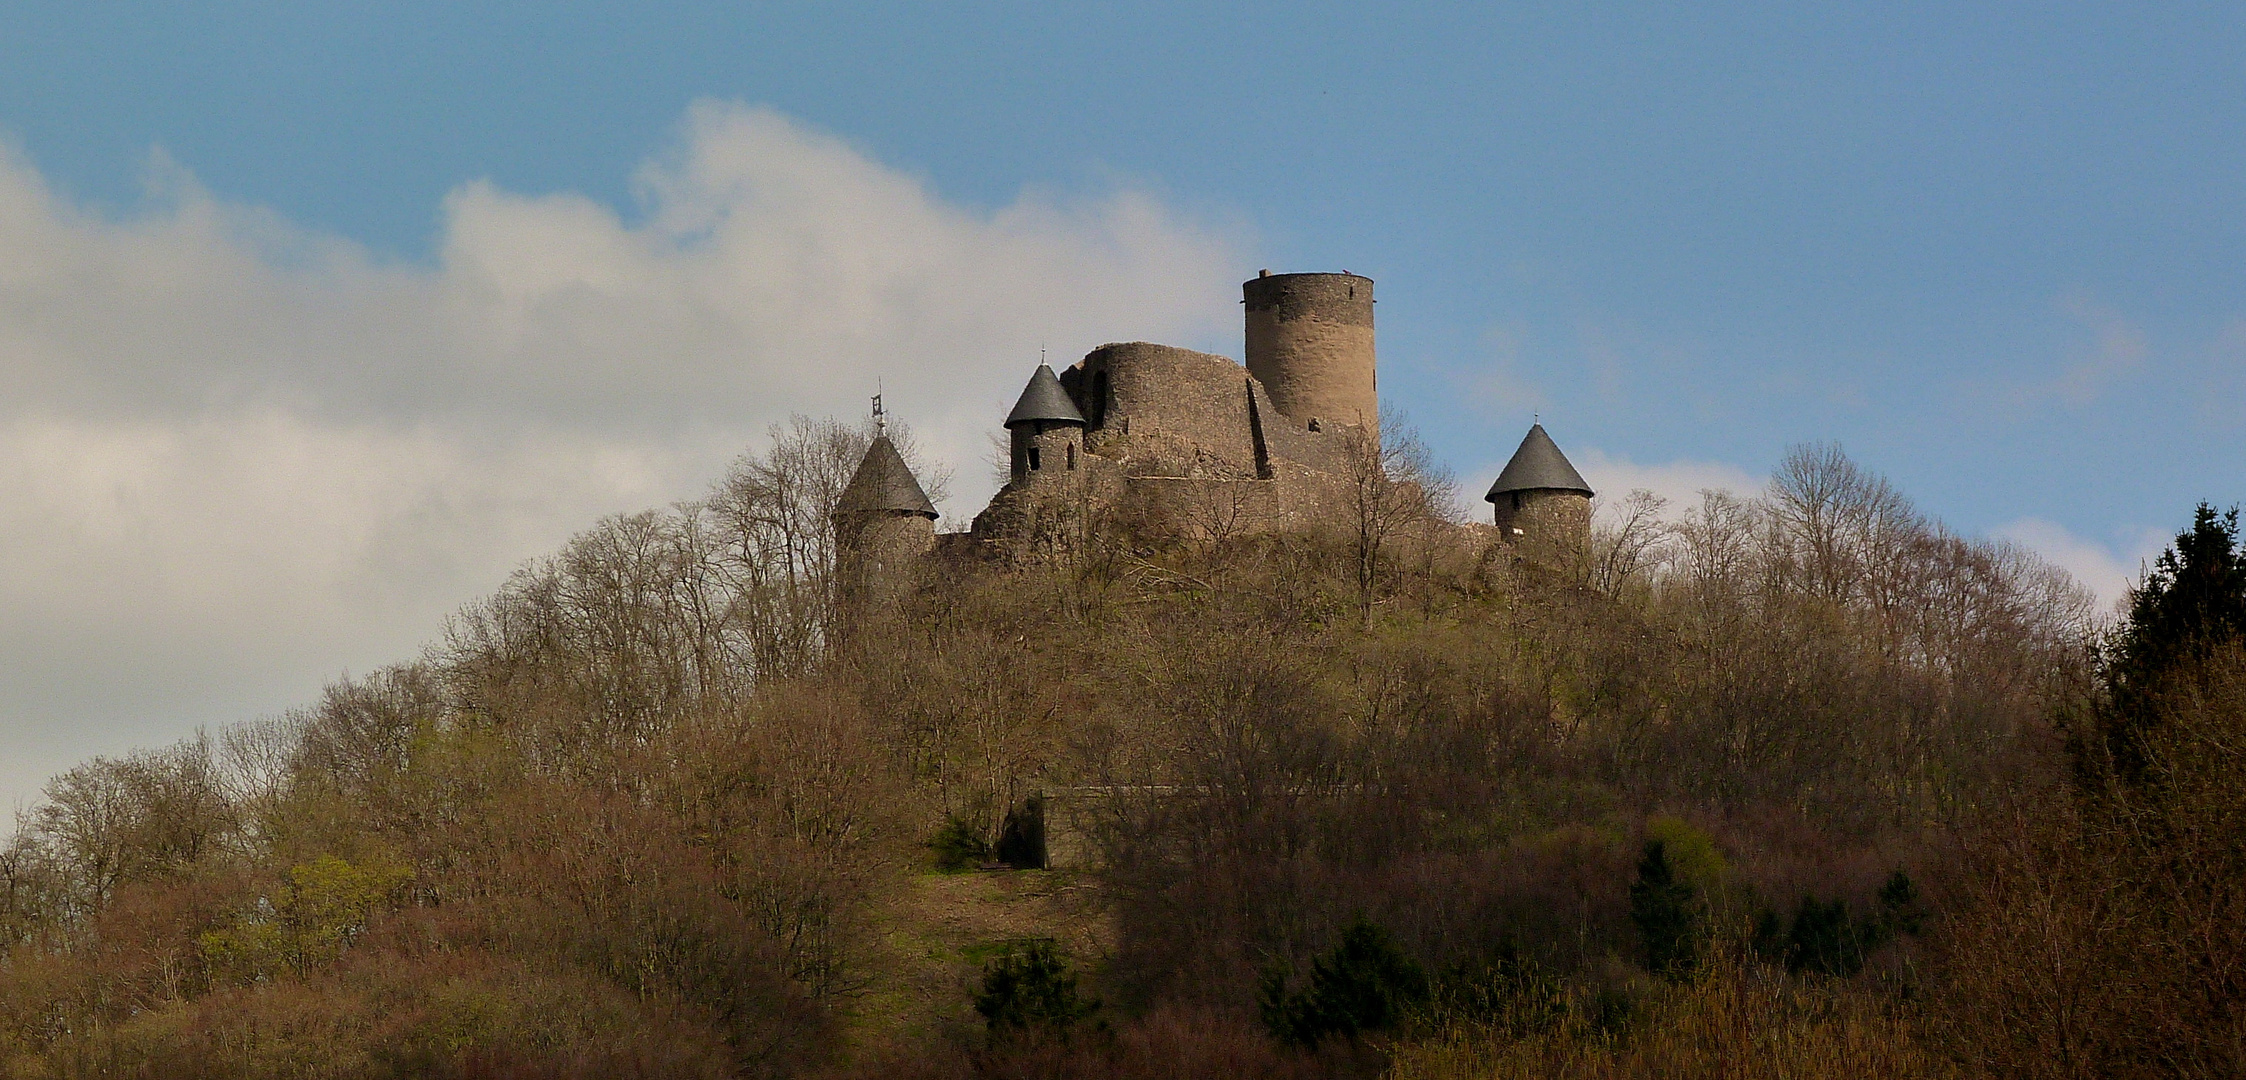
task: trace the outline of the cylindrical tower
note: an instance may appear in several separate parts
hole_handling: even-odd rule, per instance
[[[854,608],[898,597],[912,582],[914,564],[934,547],[933,524],[939,515],[894,445],[886,436],[875,437],[832,513],[837,577],[841,601]]]
[[[1243,283],[1246,314],[1246,366],[1267,392],[1275,409],[1301,427],[1343,424],[1377,427],[1379,408],[1376,387],[1372,279],[1345,273],[1303,273],[1272,275],[1266,271]]]
[[[1531,428],[1484,498],[1494,506],[1493,520],[1502,538],[1509,542],[1531,537],[1542,542],[1580,545],[1588,539],[1593,491],[1538,422]]]
[[[1005,422],[1011,440],[1011,482],[1014,487],[1047,481],[1076,470],[1083,447],[1085,419],[1049,365],[1039,365]]]

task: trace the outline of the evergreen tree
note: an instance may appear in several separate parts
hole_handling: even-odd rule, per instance
[[[1666,843],[1658,839],[1647,841],[1638,869],[1638,878],[1629,889],[1631,916],[1642,941],[1649,970],[1676,978],[1689,970],[1696,958],[1696,939],[1699,927],[1698,899],[1691,885],[1679,879],[1668,856]]]
[[[983,1016],[993,1038],[1013,1032],[1041,1030],[1064,1035],[1078,1022],[1087,1018],[1100,1008],[1099,1000],[1082,998],[1077,991],[1078,980],[1050,940],[1038,939],[1012,945],[985,969],[982,990],[975,1002],[976,1011]]]
[[[2104,668],[2107,696],[2094,715],[2094,739],[2075,745],[2078,768],[2092,784],[2106,776],[2133,790],[2157,786],[2158,699],[2176,674],[2207,658],[2219,646],[2246,638],[2246,549],[2241,546],[2237,508],[2221,514],[2203,502],[2196,509],[2192,527],[2180,532],[2130,599],[2129,620],[2107,647]]]
[[[1805,894],[1796,911],[1787,940],[1785,953],[1788,969],[1797,973],[1812,972],[1841,977],[1851,976],[1861,970],[1867,952],[1874,943],[1866,939],[1877,936],[1876,929],[1852,920],[1846,901],[1839,899],[1823,902]]]
[[[1361,1032],[1392,1030],[1428,1000],[1430,985],[1424,969],[1400,949],[1380,928],[1359,916],[1344,931],[1336,947],[1314,961],[1312,974],[1303,990],[1287,993],[1284,976],[1276,972],[1266,974],[1262,994],[1262,1016],[1268,1028],[1285,1040],[1311,1046],[1330,1034],[1353,1038]]]

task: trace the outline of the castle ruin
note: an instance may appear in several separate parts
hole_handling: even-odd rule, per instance
[[[1146,341],[1102,345],[1062,372],[1040,363],[1005,420],[1009,449],[1008,481],[974,520],[966,541],[1019,557],[1065,548],[1074,541],[1095,511],[1125,509],[1185,534],[1214,535],[1309,527],[1336,514],[1353,479],[1380,465],[1373,280],[1349,273],[1265,273],[1243,283],[1246,361]],[[894,446],[877,437],[845,494],[834,518],[847,591],[862,591],[935,545],[934,510]],[[1588,527],[1591,490],[1540,425],[1534,425],[1486,497],[1501,538],[1579,540]]]

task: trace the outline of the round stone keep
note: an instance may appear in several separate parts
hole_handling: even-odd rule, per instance
[[[1274,408],[1301,428],[1316,420],[1321,428],[1337,424],[1377,426],[1379,408],[1376,387],[1372,279],[1345,273],[1264,274],[1243,283],[1246,318],[1246,366],[1266,390]]]

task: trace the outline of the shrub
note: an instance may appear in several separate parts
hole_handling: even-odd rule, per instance
[[[957,872],[971,869],[990,858],[991,848],[973,828],[963,821],[955,817],[949,819],[926,844],[934,855],[936,868],[948,872]]]
[[[1288,992],[1284,975],[1275,971],[1266,976],[1260,1002],[1265,1025],[1281,1039],[1312,1047],[1333,1034],[1353,1039],[1362,1032],[1391,1030],[1425,1006],[1429,997],[1429,980],[1419,964],[1401,951],[1381,929],[1360,917],[1347,926],[1333,950],[1314,960],[1311,976],[1301,990]]]
[[[1787,968],[1797,973],[1812,972],[1835,976],[1851,976],[1861,970],[1874,928],[1851,918],[1846,900],[1819,901],[1813,896],[1806,895],[1801,899],[1791,923],[1784,950]]]
[[[1638,869],[1638,878],[1629,889],[1631,918],[1637,928],[1649,971],[1676,978],[1687,972],[1695,962],[1700,921],[1699,898],[1691,885],[1679,879],[1669,858],[1666,841],[1655,839],[1647,841]]]
[[[1445,1031],[1468,1029],[1520,1038],[1548,1030],[1570,1013],[1565,985],[1511,947],[1505,947],[1494,958],[1479,963],[1453,965],[1433,981],[1427,1014],[1433,1028]]]
[[[1050,939],[1037,939],[1012,944],[985,968],[981,990],[974,1009],[983,1016],[993,1038],[1010,1033],[1033,1031],[1064,1036],[1078,1022],[1088,1018],[1100,1008],[1100,1001],[1079,996],[1077,979]]]

